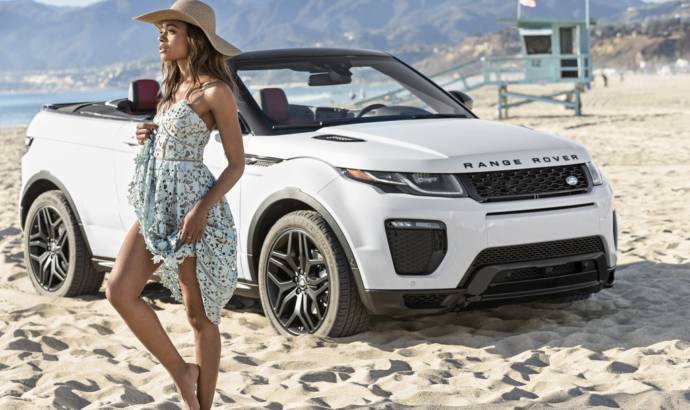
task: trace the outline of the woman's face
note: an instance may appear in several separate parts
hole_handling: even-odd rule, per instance
[[[177,20],[165,20],[161,22],[161,27],[159,31],[159,50],[161,60],[168,61],[173,61],[187,57],[188,49],[186,35],[186,25],[184,22]]]

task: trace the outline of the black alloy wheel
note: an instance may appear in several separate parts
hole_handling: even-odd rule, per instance
[[[345,337],[364,331],[368,328],[369,313],[361,301],[353,272],[342,245],[325,219],[315,210],[296,210],[283,215],[272,225],[263,239],[258,266],[258,290],[264,313],[277,333],[286,336],[295,336],[309,334],[324,337]]]
[[[273,243],[270,249],[270,256],[267,262],[266,273],[268,280],[266,284],[270,305],[283,328],[292,334],[297,335],[314,332],[321,324],[328,309],[329,297],[329,279],[328,270],[322,252],[315,244],[313,239],[306,231],[299,229],[289,229],[281,234]]]
[[[105,272],[97,270],[92,262],[87,242],[81,231],[77,218],[64,194],[58,190],[50,190],[39,195],[30,204],[23,229],[23,238],[24,260],[28,276],[38,294],[56,296],[73,296],[98,293],[104,279]]]
[[[67,275],[69,264],[69,246],[67,235],[67,228],[57,209],[51,206],[44,206],[35,214],[29,224],[30,228],[29,235],[29,256],[32,266],[31,270],[38,284],[47,291],[54,292],[63,285]]]

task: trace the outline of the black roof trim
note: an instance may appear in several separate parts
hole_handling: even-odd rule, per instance
[[[333,48],[312,47],[308,48],[294,48],[274,49],[251,51],[243,52],[230,58],[231,61],[239,61],[269,58],[311,57],[328,56],[343,56],[347,55],[370,56],[383,56],[392,57],[389,53],[375,50],[363,49]]]

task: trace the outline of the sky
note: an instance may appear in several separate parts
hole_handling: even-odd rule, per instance
[[[41,3],[54,5],[67,6],[84,6],[99,2],[104,0],[35,0]],[[643,0],[649,2],[658,2],[665,1],[667,0]],[[0,0],[1,1],[8,1],[6,0]]]
[[[104,0],[35,0],[41,3],[54,5],[71,6],[84,6],[92,4]],[[660,2],[666,0],[643,0],[649,2]],[[0,0],[1,1],[7,1],[5,0]]]
[[[92,4],[103,0],[37,0],[38,2],[46,4],[65,6],[84,6]]]
[[[86,6],[104,0],[36,0],[37,2],[46,4],[64,6]],[[9,1],[7,0],[0,0],[1,1]]]

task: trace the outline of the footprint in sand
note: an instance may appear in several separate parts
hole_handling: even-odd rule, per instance
[[[614,361],[608,365],[606,369],[608,372],[616,374],[635,373],[638,369],[638,368],[629,364],[617,361]]]
[[[100,335],[109,335],[114,333],[113,330],[106,326],[98,324],[90,324],[87,326],[94,328],[99,334]]]
[[[73,390],[88,392],[92,392],[100,390],[99,385],[94,381],[88,378],[89,385],[73,380],[68,381],[64,383],[60,382],[54,383],[60,386],[54,392],[54,399],[52,404],[56,408],[83,408],[90,404],[91,402],[84,399],[76,394]]]
[[[28,339],[24,337],[19,338],[14,340],[9,343],[7,347],[8,350],[20,350],[25,353],[36,352],[42,352],[42,348],[40,343],[35,342]]]
[[[50,348],[57,351],[61,351],[66,349],[70,346],[58,339],[50,336],[43,336],[41,339],[42,342]]]
[[[119,404],[130,405],[137,405],[146,404],[154,401],[153,397],[139,390],[132,386],[131,382],[123,378],[116,377],[111,375],[106,375],[106,379],[112,382],[123,386],[125,392],[119,397],[123,402]]]
[[[400,372],[404,374],[410,375],[414,373],[411,367],[407,362],[399,360],[389,360],[391,365],[389,369],[381,370],[369,370],[369,377],[372,381],[376,381],[380,378],[387,376],[393,373]]]

